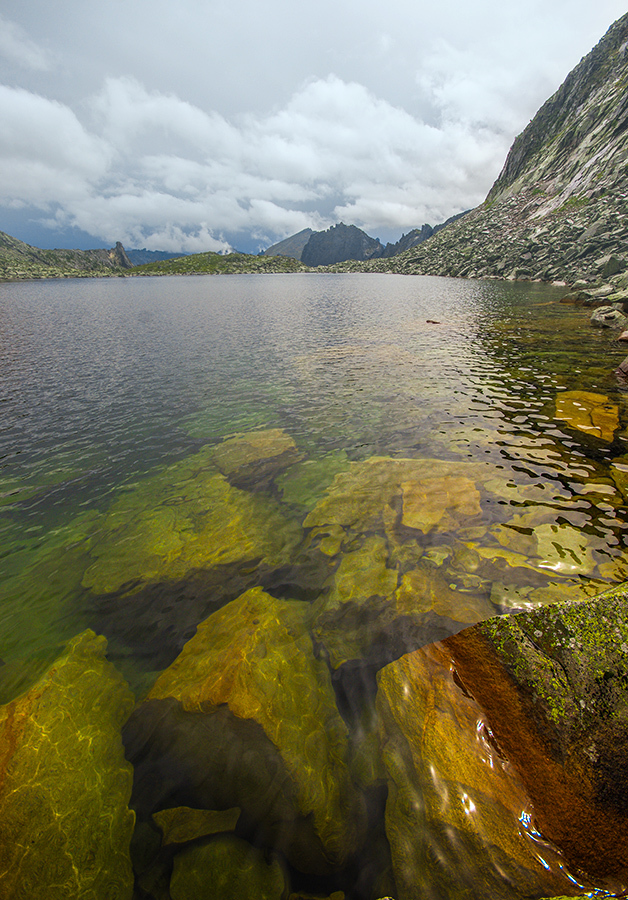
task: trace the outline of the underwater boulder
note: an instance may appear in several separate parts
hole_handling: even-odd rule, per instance
[[[337,710],[328,667],[314,656],[306,621],[307,603],[277,599],[255,587],[205,620],[172,665],[161,675],[145,701],[132,716],[125,734],[129,756],[136,764],[135,805],[143,816],[177,804],[217,810],[237,806],[243,810],[238,830],[282,850],[297,869],[321,874],[341,867],[363,842],[365,824],[362,799],[352,783],[348,767],[348,732]]]
[[[84,574],[82,585],[99,594],[111,593],[127,585],[130,591],[138,591],[144,584],[180,580],[196,570],[207,570],[240,561],[259,560],[271,566],[278,566],[288,562],[301,537],[300,527],[285,518],[276,502],[261,495],[254,495],[232,486],[224,475],[217,471],[211,460],[213,449],[205,449],[142,481],[116,499],[100,522],[90,551],[91,561]]]
[[[162,846],[173,844],[181,844],[214,834],[234,831],[241,812],[239,808],[218,811],[214,810],[196,809],[185,807],[176,807],[159,811],[153,815],[153,820],[162,833]]]
[[[292,438],[281,429],[277,428],[243,433],[225,440],[214,448],[212,456],[217,468],[227,477],[231,484],[243,488],[257,488],[282,470],[296,463],[302,457]]]
[[[30,690],[0,709],[0,894],[5,898],[44,897],[48,900],[132,898],[133,882],[129,851],[135,816],[128,808],[133,770],[124,757],[120,731],[135,702],[122,678],[104,657],[106,641],[88,630],[71,641],[65,651]]]
[[[592,392],[580,391],[561,392],[556,398],[556,406],[555,417],[566,423],[571,427],[609,443],[613,441],[614,434],[619,426],[619,410],[617,406],[611,403],[606,395]]]
[[[224,835],[215,838],[204,844],[187,848],[175,856],[173,872],[170,884],[170,893],[172,900],[197,900],[201,897],[205,900],[244,900],[248,898],[259,900],[284,900],[288,892],[286,876],[276,856],[268,860],[263,853],[243,840],[232,835]]]
[[[438,567],[427,564],[411,570],[400,576],[398,566],[391,566],[387,541],[382,537],[372,535],[366,537],[362,546],[341,556],[337,570],[329,580],[328,589],[312,604],[312,632],[316,641],[324,647],[333,669],[360,660],[379,666],[412,650],[445,637],[470,624],[495,614],[495,609],[487,599],[450,589]]]

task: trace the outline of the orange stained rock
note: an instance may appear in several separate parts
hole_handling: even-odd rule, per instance
[[[493,647],[475,628],[470,628],[442,642],[450,653],[464,689],[475,698],[485,712],[490,726],[501,748],[526,787],[532,801],[540,833],[560,848],[572,869],[602,880],[610,876],[626,877],[628,873],[628,831],[626,818],[596,801],[593,771],[587,770],[574,754],[558,761],[545,740],[542,723],[532,701],[518,690],[515,682],[502,665]]]
[[[617,406],[609,402],[608,397],[602,394],[582,391],[573,391],[559,394],[556,399],[556,418],[567,423],[571,427],[610,443],[613,439],[614,433],[619,426],[619,411]]]
[[[472,480],[466,477],[453,475],[426,477],[416,481],[407,481],[401,484],[403,495],[403,510],[402,521],[405,526],[427,533],[436,528],[440,531],[452,530],[462,521],[480,514],[480,494]]]
[[[549,872],[537,858],[535,844],[520,826],[522,813],[530,807],[529,795],[519,774],[507,764],[486,725],[484,713],[474,698],[460,688],[446,642],[439,642],[406,655],[382,669],[378,681],[378,706],[389,789],[386,811],[386,824],[399,900],[409,900],[421,896],[466,896],[470,885],[481,881],[487,896],[502,896],[504,884],[517,883],[523,895],[568,894],[571,884],[558,869]]]

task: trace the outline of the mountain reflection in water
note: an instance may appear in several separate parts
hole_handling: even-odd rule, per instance
[[[414,652],[491,616],[591,596],[628,579],[624,539],[628,485],[628,406],[611,373],[625,356],[612,334],[590,328],[587,310],[559,304],[561,290],[547,286],[398,276],[307,275],[38,282],[0,285],[2,360],[1,477],[0,814],[8,824],[0,855],[8,897],[33,882],[48,896],[134,896],[179,900],[198,895],[282,896],[417,897],[537,896],[574,893],[597,886],[570,871],[559,851],[538,832],[529,798],[440,644]]]

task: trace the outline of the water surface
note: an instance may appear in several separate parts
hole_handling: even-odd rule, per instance
[[[141,700],[194,634],[197,625],[255,587],[277,599],[303,603],[315,654],[330,668],[343,719],[355,728],[356,671],[374,673],[402,654],[491,615],[565,599],[582,599],[628,578],[625,544],[628,407],[613,372],[625,354],[613,333],[592,329],[586,309],[558,303],[563,292],[550,286],[422,277],[310,274],[56,281],[0,285],[1,389],[0,452],[0,636],[0,699],[5,703],[32,684],[66,642],[88,627],[108,637],[108,655]]]

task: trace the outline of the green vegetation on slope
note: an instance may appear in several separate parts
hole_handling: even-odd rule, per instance
[[[224,255],[212,252],[206,252],[189,256],[156,262],[136,267],[128,274],[139,275],[170,275],[215,274],[270,273],[308,272],[309,268],[293,258],[285,257],[269,257],[257,256],[236,252]]]

